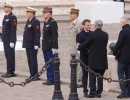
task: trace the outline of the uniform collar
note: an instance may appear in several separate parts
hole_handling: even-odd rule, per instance
[[[72,24],[76,24],[76,23],[78,20],[78,18],[76,19],[72,22]]]
[[[35,20],[35,16],[30,19],[28,19],[30,23],[34,18]]]
[[[51,16],[49,19],[45,21],[45,23],[49,22],[52,18]]]
[[[4,14],[7,16],[12,14],[12,12],[10,12],[8,13]]]

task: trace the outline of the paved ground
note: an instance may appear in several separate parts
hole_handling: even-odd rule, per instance
[[[18,86],[11,88],[9,86],[0,83],[0,100],[51,100],[53,93],[53,86],[44,86],[42,85],[42,81],[39,81],[31,83],[30,84],[24,87],[18,87]],[[68,31],[68,27],[70,23],[68,20],[68,17],[58,16],[55,18],[60,19],[66,19],[67,17],[67,20],[62,22],[63,21],[59,21],[58,24],[60,26],[59,29],[59,46],[60,44],[59,53],[61,55],[59,55],[61,62],[61,67],[60,65],[61,73],[61,80],[67,82],[69,82],[70,74],[70,68],[69,64],[70,60],[69,50],[65,49],[67,48],[67,43],[69,38]],[[7,79],[5,80],[10,81],[21,82],[22,81],[29,76],[28,64],[27,63],[26,52],[23,50],[19,51],[16,51],[16,74],[18,74],[18,77],[16,78]],[[116,40],[118,36],[118,34],[121,28],[119,25],[120,24],[110,24],[108,25],[104,25],[103,30],[107,31],[109,35],[109,39],[112,40]],[[4,52],[0,52],[0,75],[5,72],[6,72],[6,61],[4,56]],[[119,94],[103,91],[103,98],[99,99],[100,100],[119,100],[115,97]],[[42,55],[42,51],[40,48],[38,55],[38,60],[39,70],[41,69],[44,64],[44,61]],[[67,100],[69,96],[69,90],[70,92],[68,85],[62,85],[62,90],[65,100]],[[20,27],[18,30],[18,35],[21,36],[22,36],[23,31],[24,23],[20,23],[18,27]],[[94,100],[92,99],[87,99],[83,97],[82,93],[82,89],[78,89],[78,92],[80,100]],[[126,16],[130,16],[129,12],[130,10],[130,6],[126,4],[126,8],[127,12]],[[45,72],[41,78],[44,80],[46,79],[46,74]],[[67,70],[62,70],[65,68]]]
[[[36,81],[34,82],[33,82],[29,84],[24,87],[19,86],[11,87],[10,87],[7,85],[0,83],[0,100],[52,100],[52,98],[54,90],[54,86],[48,86],[42,85],[42,81]],[[105,92],[105,90],[102,94],[102,98],[99,99],[97,98],[92,99],[84,98],[82,92],[82,88],[81,88],[79,89],[78,90],[78,95],[80,100],[96,100],[94,99],[99,100],[119,100],[115,97],[118,95],[120,94],[109,92]],[[69,95],[70,91],[70,89],[68,85],[61,85],[61,89],[64,99],[64,100],[68,100]],[[16,83],[24,81],[24,78],[17,77],[17,78],[6,79],[6,80],[11,81],[12,81],[12,80],[16,82]]]

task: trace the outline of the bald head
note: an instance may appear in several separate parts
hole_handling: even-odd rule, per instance
[[[120,19],[120,23],[122,27],[123,26],[127,24],[128,24],[129,21],[127,17],[123,17]]]

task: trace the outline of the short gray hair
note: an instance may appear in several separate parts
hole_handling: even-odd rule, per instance
[[[122,16],[120,20],[125,24],[128,24],[129,22],[128,18],[124,16],[123,17]]]
[[[103,23],[101,20],[96,20],[94,24],[94,25],[96,28],[97,29],[102,29]]]

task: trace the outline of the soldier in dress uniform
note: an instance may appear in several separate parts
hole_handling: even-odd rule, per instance
[[[16,16],[12,13],[12,11],[14,7],[11,3],[7,2],[5,2],[4,7],[4,11],[6,14],[4,17],[2,25],[3,25],[2,30],[2,40],[4,48],[4,51],[7,62],[7,71],[6,73],[2,75],[2,77],[7,78],[16,76],[14,72],[15,72],[15,52],[16,36],[17,24],[17,20]]]
[[[44,7],[43,10],[43,17],[45,21],[44,20],[43,34],[42,47],[44,59],[45,62],[48,62],[52,57],[53,59],[53,54],[58,51],[58,27],[57,23],[52,17],[52,8],[50,7]],[[47,81],[44,83],[42,84],[49,85],[53,85],[54,83],[54,69],[52,64],[50,64],[49,68],[47,70]]]
[[[78,51],[75,47],[76,43],[76,36],[81,30],[81,26],[82,26],[80,21],[78,20],[79,10],[80,9],[72,8],[71,7],[70,14],[71,24],[69,28],[69,40],[70,38],[69,46],[69,50],[70,54],[76,54],[76,58],[79,59],[79,56]],[[80,65],[78,63],[77,70],[77,88],[78,88],[82,87],[82,70]]]
[[[27,17],[28,19],[26,23],[24,32],[23,37],[23,48],[26,48],[26,51],[28,62],[30,72],[30,76],[29,79],[30,79],[35,76],[38,72],[38,67],[37,56],[38,50],[40,47],[40,39],[41,33],[40,28],[40,24],[39,20],[35,17],[36,9],[29,7],[28,6],[26,11],[27,13]],[[35,79],[36,80],[39,78]]]

